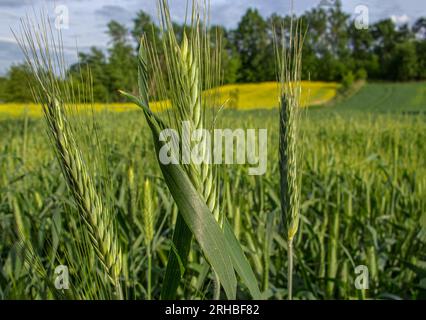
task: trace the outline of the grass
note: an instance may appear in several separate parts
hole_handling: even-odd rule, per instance
[[[359,90],[355,95],[333,107],[337,111],[340,109],[363,112],[397,113],[421,113],[425,111],[426,95],[425,82],[412,83],[368,83]]]

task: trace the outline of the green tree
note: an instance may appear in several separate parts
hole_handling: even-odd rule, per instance
[[[112,99],[115,101],[125,101],[125,98],[118,94],[118,89],[135,92],[137,88],[135,79],[137,79],[137,62],[134,50],[129,41],[129,33],[126,27],[115,21],[108,22],[108,34],[111,39],[111,45],[109,49],[109,57],[108,72],[111,78],[111,85],[110,87],[112,95]]]
[[[417,78],[420,80],[426,80],[426,42],[424,39],[423,41],[419,41],[415,42],[416,51],[418,67],[418,71]]]
[[[302,20],[308,27],[308,32],[305,41],[303,51],[303,64],[302,77],[315,80],[340,81],[346,74],[354,69],[354,64],[348,44],[350,36],[348,29],[350,24],[349,17],[342,9],[341,1],[337,1],[327,8],[319,7],[306,12],[302,15]]]
[[[344,75],[341,82],[342,82],[342,85],[343,89],[347,90],[348,89],[352,86],[355,80],[355,75],[351,72],[353,71],[349,71],[346,75]]]
[[[417,37],[418,39],[422,40],[426,40],[426,17],[421,17],[413,24],[412,31]]]
[[[95,101],[100,101],[107,102],[111,101],[110,90],[112,89],[111,82],[111,78],[108,72],[108,63],[105,54],[99,48],[92,47],[89,53],[79,53],[79,62],[70,68],[70,73],[77,83],[81,82],[79,78],[88,79],[90,73],[93,85],[93,97]]]
[[[29,87],[29,82],[31,78],[28,66],[24,64],[11,66],[7,74],[6,79],[7,79],[4,85],[4,102],[28,102],[33,101],[32,93]]]
[[[315,8],[302,15],[302,20],[308,29],[308,35],[305,39],[303,50],[303,57],[302,76],[304,79],[321,80],[328,78],[324,72],[322,65],[322,61],[328,50],[327,42],[325,36],[327,29],[327,12],[322,8]],[[324,71],[328,74],[327,70]]]
[[[412,28],[412,32],[415,36],[416,41],[415,42],[416,51],[418,67],[418,72],[417,79],[422,80],[426,80],[426,17],[421,17],[413,24]]]
[[[150,15],[142,10],[140,10],[137,14],[135,19],[133,19],[133,29],[130,31],[133,37],[139,48],[139,43],[142,36],[146,37],[149,43],[155,43],[158,49],[159,48],[160,30],[158,26],[154,23]]]
[[[220,26],[212,26],[211,31],[212,41],[216,42],[220,39],[220,44],[222,48],[221,59],[222,70],[223,76],[223,84],[235,83],[238,78],[238,73],[241,63],[239,55],[236,47],[233,41],[232,37],[232,33],[228,31],[224,27]]]
[[[378,22],[372,26],[372,35],[374,40],[375,46],[375,52],[379,58],[380,70],[378,76],[382,79],[392,79],[393,75],[393,71],[391,70],[394,50],[398,39],[397,34],[396,27],[391,19],[387,19]]]
[[[327,80],[343,80],[354,68],[354,63],[351,58],[351,53],[348,46],[349,36],[348,30],[349,22],[349,15],[343,12],[341,1],[337,0],[327,11],[327,30],[325,35],[328,49],[328,53],[325,57],[325,63],[321,63],[325,74],[329,69],[330,73]]]
[[[337,59],[349,59],[350,50],[347,45],[349,40],[348,28],[349,24],[349,15],[343,12],[342,7],[341,1],[337,0],[333,6],[328,10],[327,15],[327,21],[328,23],[326,35],[330,50],[333,56]]]
[[[352,53],[352,59],[354,62],[354,70],[357,75],[360,69],[364,71],[370,78],[377,78],[380,76],[380,72],[379,59],[377,55],[373,50],[374,46],[374,39],[372,33],[368,30],[363,29],[363,30],[356,29],[355,24],[350,24],[348,30],[349,38],[348,43]]]
[[[7,80],[5,77],[0,77],[0,102],[4,102],[5,100],[5,88]]]
[[[417,77],[418,73],[418,67],[416,49],[415,45],[413,41],[405,41],[407,42],[397,44],[394,49],[392,57],[392,61],[389,72],[392,76],[392,80],[397,80],[404,81],[413,80]]]
[[[256,82],[269,80],[268,70],[270,69],[270,65],[274,65],[273,55],[268,54],[268,48],[270,48],[271,44],[270,38],[268,36],[268,27],[266,22],[256,9],[248,9],[235,30],[235,44],[241,59],[241,65],[239,69],[238,78],[238,82]]]

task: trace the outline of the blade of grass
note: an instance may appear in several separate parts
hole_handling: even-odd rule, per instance
[[[178,214],[173,235],[173,245],[175,246],[175,250],[170,250],[168,259],[166,272],[163,283],[161,294],[161,299],[166,300],[172,300],[176,298],[176,291],[185,270],[185,266],[187,265],[187,259],[190,251],[192,239],[192,235],[191,231],[186,224],[182,216]]]
[[[237,273],[248,288],[252,298],[256,300],[261,299],[261,294],[259,288],[257,284],[258,282],[250,265],[229,223],[225,218],[224,227],[224,232],[227,244],[230,248],[231,258],[233,262],[234,267]]]

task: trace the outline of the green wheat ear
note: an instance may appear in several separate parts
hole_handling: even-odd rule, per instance
[[[86,225],[96,253],[113,285],[118,283],[122,265],[121,251],[116,234],[113,220],[110,212],[103,204],[94,186],[93,180],[90,177],[82,156],[68,124],[59,102],[56,100],[50,103],[45,111],[47,120],[53,140],[55,143],[60,162],[69,187],[78,206],[81,215]]]
[[[290,28],[290,39],[288,44],[285,38],[286,31],[281,32],[284,38],[280,39],[275,35],[276,54],[278,69],[278,77],[280,85],[280,119],[279,126],[280,130],[279,143],[280,183],[281,190],[280,194],[282,215],[287,238],[288,248],[288,299],[292,299],[293,254],[293,240],[298,230],[300,215],[301,174],[300,167],[300,142],[299,124],[301,109],[301,78],[302,56],[303,38],[302,33],[301,24],[298,20],[294,29],[292,20]]]
[[[195,35],[190,43],[185,31],[180,51],[180,74],[184,80],[182,88],[184,93],[186,93],[186,105],[182,106],[183,108],[188,107],[189,119],[193,130],[199,130],[204,129],[205,110],[202,106],[202,97],[201,82],[200,59],[196,51],[197,46],[201,46],[199,35]],[[189,175],[195,183],[201,193],[209,208],[214,215],[216,220],[219,221],[219,208],[218,204],[216,182],[214,178],[213,166],[207,163],[203,162],[198,166],[190,166],[188,170]],[[201,152],[203,156],[210,151],[205,146]]]
[[[90,239],[90,244],[108,279],[115,288],[117,297],[122,298],[119,278],[122,269],[123,261],[122,253],[119,243],[113,216],[101,197],[96,187],[87,165],[83,159],[83,155],[75,138],[75,131],[68,120],[66,113],[67,106],[75,106],[83,102],[74,96],[71,81],[64,80],[66,67],[63,56],[63,50],[61,42],[58,43],[49,24],[44,21],[40,30],[35,32],[32,21],[22,24],[23,33],[22,38],[17,38],[35,80],[32,84],[35,100],[42,105],[49,135],[68,187],[71,192],[83,225]]]
[[[122,93],[141,108],[150,127],[157,153],[163,145],[158,138],[161,130],[165,128],[177,129],[181,145],[187,141],[182,140],[183,122],[189,122],[192,130],[210,128],[214,125],[206,126],[207,109],[213,112],[213,108],[219,106],[213,102],[214,98],[204,96],[202,91],[209,91],[219,86],[221,76],[220,63],[220,43],[213,47],[209,32],[209,27],[201,22],[196,1],[192,1],[192,12],[191,24],[185,29],[181,43],[177,39],[166,0],[159,0],[163,55],[157,54],[154,44],[148,44],[143,38],[139,58],[139,97],[123,92]],[[260,297],[257,281],[240,245],[231,231],[219,215],[217,176],[213,166],[208,163],[164,165],[157,156],[166,183],[179,209],[179,213],[174,231],[173,240],[176,250],[170,251],[161,297],[165,299],[174,299],[182,274],[180,266],[186,267],[191,247],[192,236],[195,237],[215,275],[216,283],[214,297],[219,299],[221,285],[229,299],[235,299],[237,286],[235,271],[243,278],[253,297]],[[171,107],[166,109],[166,114],[154,114],[150,108],[148,96],[151,100],[170,101]],[[207,155],[207,145],[201,148],[201,155]],[[203,15],[208,16],[208,8]]]

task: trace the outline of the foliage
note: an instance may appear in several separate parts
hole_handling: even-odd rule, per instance
[[[28,82],[30,78],[27,65],[23,64],[24,65],[15,65],[10,68],[5,81],[4,79],[1,84],[2,88],[3,95],[0,100],[7,102],[32,101],[32,95],[30,90],[28,86]]]
[[[355,77],[351,71],[350,71],[343,77],[342,82],[342,88],[345,89],[349,89],[353,84],[355,80]]]
[[[364,70],[361,77],[373,80],[401,81],[422,80],[426,79],[426,45],[425,18],[420,18],[411,25],[396,25],[392,20],[388,19],[372,23],[368,29],[358,30],[348,14],[342,11],[341,1],[335,1],[333,5],[325,7],[316,7],[303,13],[300,17],[308,30],[303,52],[303,62],[302,79],[322,81],[340,81],[351,72],[359,79],[359,71]],[[134,16],[132,29],[128,30],[125,26],[115,21],[108,22],[108,33],[110,40],[108,50],[104,52],[98,48],[91,48],[89,52],[80,54],[78,63],[70,67],[71,75],[78,70],[86,70],[90,68],[94,86],[95,101],[108,102],[122,101],[122,97],[116,92],[120,88],[135,93],[136,87],[132,80],[136,76],[137,54],[140,38],[144,37],[156,44],[156,50],[162,55],[160,28],[146,12],[140,11]],[[291,17],[274,13],[269,17],[262,17],[256,9],[248,9],[234,30],[228,30],[221,26],[212,26],[212,34],[222,34],[222,83],[226,84],[269,81],[276,81],[275,62],[273,56],[273,28],[288,23]],[[30,92],[15,84],[23,83],[24,74],[16,69],[24,67],[14,66],[6,76],[6,84],[0,92],[0,101],[31,101]],[[180,23],[172,22],[179,43],[181,42],[184,28]],[[162,72],[166,74],[165,65],[162,63],[163,68]]]

